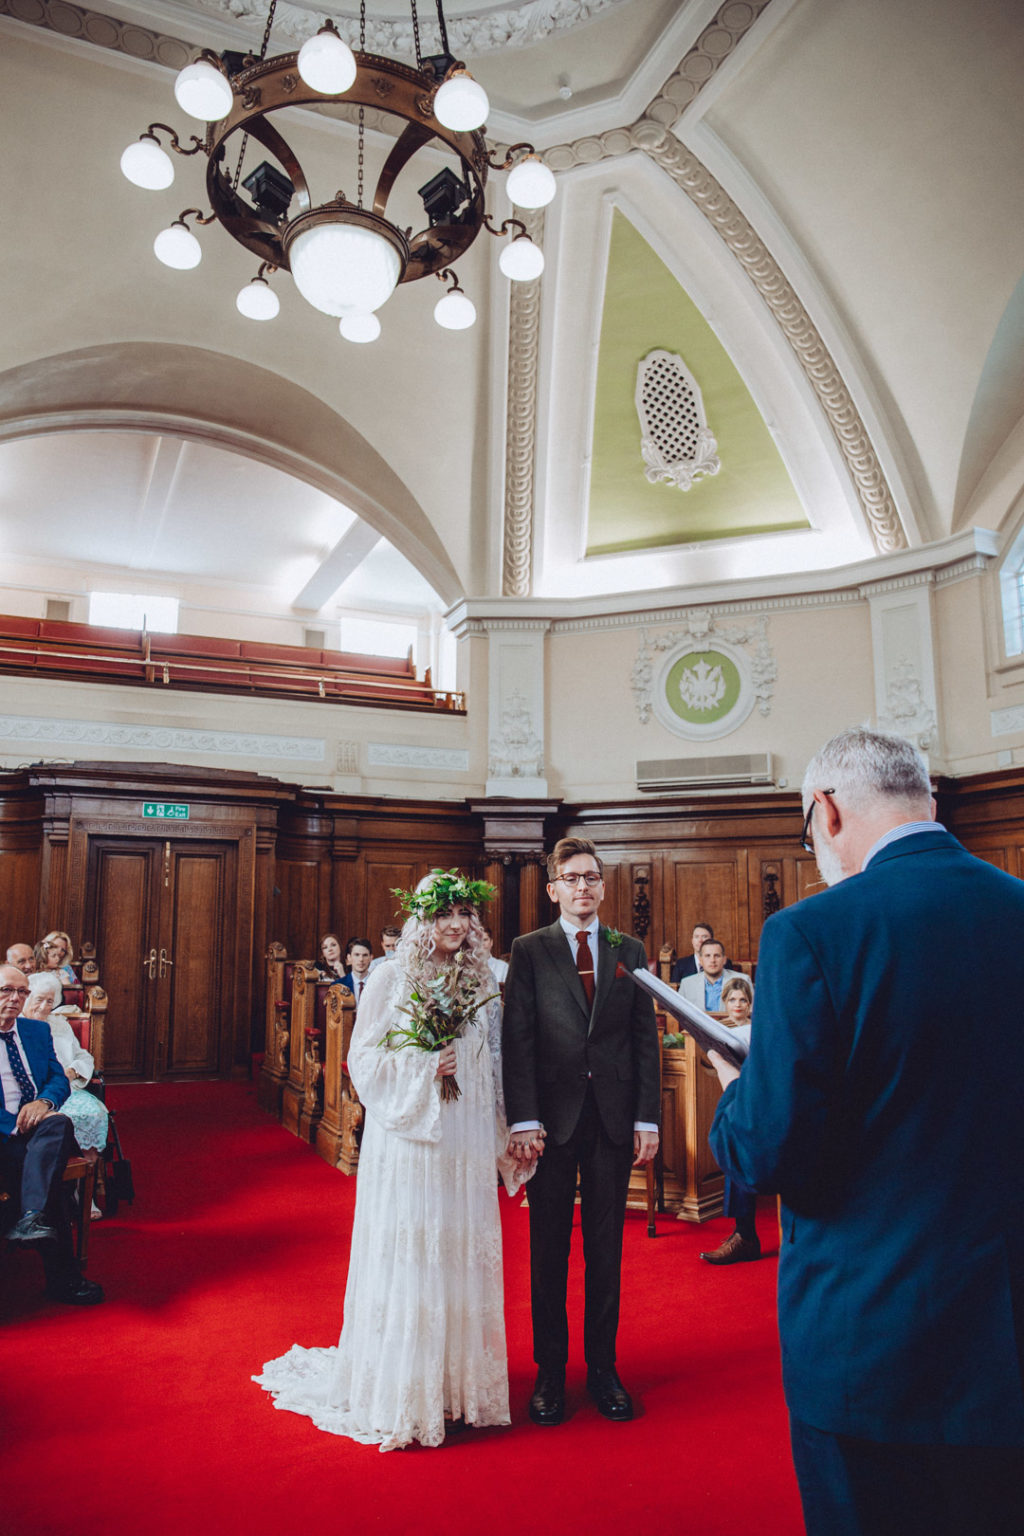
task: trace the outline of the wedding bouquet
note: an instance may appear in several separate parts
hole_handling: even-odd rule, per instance
[[[380,1043],[391,1049],[414,1048],[430,1052],[439,1052],[446,1046],[463,1035],[467,1026],[478,1011],[499,994],[495,991],[480,999],[480,982],[464,970],[465,955],[460,951],[451,961],[445,963],[431,980],[413,981],[408,1005],[399,1005],[399,1010],[408,1016],[410,1024],[391,1028]],[[462,1094],[454,1075],[441,1077],[441,1102],[455,1102]]]

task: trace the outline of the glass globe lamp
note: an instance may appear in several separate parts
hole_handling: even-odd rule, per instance
[[[120,160],[120,168],[127,179],[137,187],[150,190],[162,190],[172,185],[174,178],[174,168],[171,158],[162,148],[154,136],[145,135],[125,148]]]
[[[320,31],[304,43],[298,53],[297,66],[300,77],[313,89],[327,95],[336,95],[345,92],[354,82],[357,72],[356,60],[350,47],[338,34],[332,23],[328,22]]]
[[[381,333],[381,323],[374,313],[353,312],[340,317],[339,330],[343,338],[353,342],[365,344],[376,340]]]
[[[530,281],[540,276],[544,269],[544,254],[527,236],[519,236],[503,248],[499,258],[499,267],[505,276],[514,281]]]
[[[444,294],[434,307],[434,319],[441,327],[451,330],[463,330],[472,326],[476,319],[476,309],[471,300],[460,290],[454,290]]]
[[[433,102],[434,115],[442,125],[454,131],[470,131],[481,127],[486,123],[489,112],[489,102],[485,89],[463,69],[455,71],[439,88]]]
[[[315,308],[326,314],[338,317],[355,312],[365,314],[376,310],[390,297],[402,274],[403,260],[396,245],[383,234],[363,224],[341,220],[318,220],[304,225],[288,238],[288,257],[293,279],[302,296]]]
[[[202,255],[200,243],[184,223],[177,221],[158,234],[154,242],[154,253],[163,264],[175,270],[189,270],[199,265]]]
[[[553,173],[536,154],[528,154],[510,171],[506,183],[506,191],[511,201],[518,206],[527,209],[537,209],[547,206],[554,198],[556,191],[556,181]]]
[[[227,77],[208,60],[200,60],[182,69],[175,80],[174,93],[179,106],[189,115],[203,122],[216,122],[227,116],[233,105],[233,91]]]
[[[240,313],[248,318],[258,321],[267,321],[273,319],[280,313],[280,302],[278,296],[268,285],[265,278],[257,277],[239,291],[236,300],[236,306]]]

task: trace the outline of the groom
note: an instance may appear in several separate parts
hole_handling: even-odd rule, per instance
[[[640,941],[599,927],[598,910],[605,893],[602,862],[588,839],[568,838],[559,841],[547,859],[548,893],[560,912],[553,925],[514,940],[506,985],[503,1036],[503,1074],[511,1153],[522,1163],[539,1159],[529,1190],[532,1317],[537,1380],[529,1411],[534,1423],[553,1426],[564,1420],[568,1327],[566,1309],[567,1272],[578,1174],[585,1264],[584,1346],[588,1390],[605,1418],[630,1420],[634,1407],[615,1370],[623,1223],[631,1168],[651,1161],[657,1152],[660,1090],[659,1046],[652,1000],[627,978],[616,978],[616,965],[647,968]]]

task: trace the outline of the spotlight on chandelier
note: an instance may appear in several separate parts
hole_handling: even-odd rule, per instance
[[[435,0],[441,52],[422,54],[416,0],[410,0],[416,66],[366,52],[366,0],[361,0],[357,51],[353,51],[330,19],[295,52],[267,57],[278,0],[270,0],[260,55],[205,51],[178,75],[173,90],[182,110],[206,125],[202,139],[193,133],[187,146],[166,124],[154,123],[121,156],[121,169],[131,183],[146,190],[163,190],[174,182],[173,155],[206,157],[206,193],[212,212],[189,207],[155,238],[154,252],[165,265],[182,270],[198,266],[203,251],[188,219],[200,226],[217,222],[259,261],[258,273],[236,294],[237,311],[258,322],[274,319],[281,306],[267,279],[280,269],[290,271],[297,289],[315,309],[339,319],[340,335],[358,344],[375,340],[382,328],[376,314],[399,285],[432,275],[451,285],[433,309],[438,325],[457,331],[473,325],[477,313],[451,268],[484,229],[504,240],[498,266],[512,281],[531,281],[542,273],[545,259],[519,218],[492,223],[485,206],[488,171],[509,171],[506,189],[517,209],[540,209],[556,194],[555,177],[528,143],[516,144],[497,162],[482,132],[490,108],[485,91],[450,53],[442,0]],[[355,200],[341,191],[318,203],[296,154],[271,116],[285,108],[327,103],[358,107]],[[388,203],[400,174],[423,148],[446,151],[454,160],[417,189],[428,224],[417,233],[388,216]],[[367,107],[398,119],[401,127],[368,198],[364,198]],[[241,177],[251,142],[269,155]]]

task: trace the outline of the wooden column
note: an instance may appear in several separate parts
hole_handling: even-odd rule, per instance
[[[316,1150],[328,1163],[348,1173],[354,1172],[358,1161],[358,1129],[362,1119],[362,1109],[345,1069],[355,1016],[354,997],[348,989],[339,984],[329,988],[327,1009],[323,1112],[315,1137]]]
[[[288,1070],[289,1017],[290,989],[286,982],[287,955],[283,945],[274,940],[267,948],[265,960],[265,1025],[264,1056],[257,1089],[257,1100],[261,1107],[279,1117],[281,1109],[281,1097]]]
[[[299,1117],[304,1103],[306,1031],[314,1025],[318,971],[311,961],[305,960],[296,963],[293,975],[292,992],[289,1022],[288,1071],[282,1092],[281,1106],[282,1124],[294,1134],[299,1136]]]

